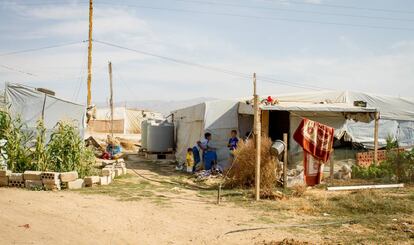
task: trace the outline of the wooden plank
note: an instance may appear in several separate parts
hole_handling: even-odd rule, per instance
[[[374,163],[377,164],[378,164],[378,143],[379,125],[379,112],[376,112],[375,115],[375,119],[374,136]]]
[[[404,187],[404,184],[402,183],[398,184],[392,184],[374,185],[369,185],[351,186],[344,186],[328,187],[327,190],[330,191],[334,191],[351,190],[355,190],[370,189],[374,189],[393,188],[400,188]]]
[[[285,133],[283,135],[283,140],[285,144],[284,156],[283,161],[283,185],[284,189],[287,189],[287,183],[288,179],[287,176],[288,158],[288,135],[289,134]]]
[[[266,110],[267,111],[262,111],[262,116],[261,114],[262,118],[261,116],[262,123],[261,134],[264,136],[268,136],[269,130],[269,114],[270,112]]]

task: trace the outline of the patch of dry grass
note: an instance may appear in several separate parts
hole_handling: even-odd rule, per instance
[[[253,139],[246,142],[240,142],[237,149],[234,151],[235,159],[232,167],[227,174],[228,178],[226,181],[226,186],[233,188],[249,188],[255,186],[255,143]],[[272,140],[268,137],[262,137],[261,143],[261,169],[260,173],[261,177],[261,186],[262,194],[267,196],[273,192],[277,180],[276,171],[278,167],[278,161],[275,156],[271,154],[270,150],[272,145]]]

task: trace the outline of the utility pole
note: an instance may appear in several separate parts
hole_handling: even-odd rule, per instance
[[[261,125],[260,127],[261,121],[260,114],[259,101],[256,88],[256,73],[253,74],[253,78],[254,94],[253,93],[254,101],[254,127],[256,150],[255,179],[255,197],[256,201],[260,200],[260,174],[261,152]]]
[[[111,122],[111,133],[112,141],[114,136],[113,128],[114,130],[113,119],[114,112],[113,103],[113,88],[112,71],[112,65],[110,61],[108,64],[109,75],[110,87],[110,108],[111,112],[110,116]]]
[[[87,106],[90,106],[91,104],[91,91],[92,71],[92,34],[93,22],[92,24],[93,16],[93,0],[89,0],[89,30],[88,49],[88,69],[87,88]]]

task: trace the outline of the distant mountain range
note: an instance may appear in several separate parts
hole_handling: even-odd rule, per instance
[[[208,101],[215,100],[215,98],[203,97],[191,99],[185,100],[150,100],[134,101],[130,101],[115,103],[116,107],[125,106],[128,108],[141,109],[159,112],[165,115],[169,115],[171,111],[187,107]],[[109,105],[105,102],[95,103],[99,107],[106,107]]]

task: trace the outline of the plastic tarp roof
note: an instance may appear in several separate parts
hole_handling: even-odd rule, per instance
[[[359,122],[352,120],[345,120],[344,116],[348,118],[346,113],[353,113],[357,114],[370,113],[380,111],[379,132],[379,147],[385,147],[387,138],[398,140],[400,146],[409,148],[414,145],[414,99],[395,97],[358,92],[344,91],[321,91],[319,92],[313,92],[277,95],[273,97],[279,100],[279,104],[272,106],[263,106],[262,110],[281,110],[290,111],[302,115],[307,115],[311,119],[324,123],[335,128],[335,136],[338,137],[345,135],[347,140],[363,144],[366,148],[373,148],[374,134],[374,121]],[[354,101],[363,101],[367,102],[367,108],[353,106]],[[297,126],[297,120],[291,118],[291,130],[295,130]],[[338,112],[342,112],[342,119]],[[332,113],[328,116],[326,113]],[[349,118],[357,118],[352,116]]]
[[[370,111],[374,109],[378,110],[382,119],[414,121],[414,98],[405,98],[382,95],[377,95],[368,93],[347,91],[319,91],[315,92],[274,95],[279,100],[280,104],[275,106],[275,109],[287,108],[293,112],[295,108],[298,111],[310,111],[313,109],[328,111],[332,110],[339,111],[352,112],[353,110]],[[367,108],[357,107],[353,106],[354,101],[363,101],[367,102]],[[269,109],[271,107],[263,107]]]
[[[74,123],[78,127],[83,135],[85,110],[85,106],[65,100],[40,92],[33,88],[18,84],[6,83],[5,94],[5,100],[9,107],[10,105],[9,112],[13,118],[20,117],[30,130],[35,130],[38,121],[42,116],[42,112],[44,115],[44,123],[45,127],[49,132],[60,121],[66,121]]]

